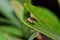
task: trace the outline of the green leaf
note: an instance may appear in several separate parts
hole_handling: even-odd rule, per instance
[[[30,28],[23,23],[21,22],[21,25],[22,25],[21,29],[25,38],[27,39],[30,34]],[[17,9],[15,9],[16,11],[20,11],[20,13],[22,12],[23,9],[23,5],[19,2],[18,1],[11,1],[12,7],[14,7],[15,8],[16,7]],[[24,8],[25,11],[24,12],[27,13],[27,10]],[[17,10],[17,9],[20,9],[20,10]],[[19,14],[19,16],[22,16]],[[21,6],[20,5],[21,5]],[[21,7],[21,8],[20,7]]]
[[[54,27],[58,26],[59,22],[58,19],[54,14],[54,13],[49,10],[49,9],[41,7],[35,7],[31,5],[27,4],[26,7],[38,20],[39,18],[39,22],[41,20],[45,22],[45,24],[48,24],[54,28]],[[34,11],[33,12],[33,10],[34,10]],[[52,22],[53,22],[53,23],[52,24]]]
[[[9,0],[0,0],[0,10],[4,16],[5,16],[14,24],[18,26],[21,26],[19,22],[13,12],[13,9],[12,8]]]
[[[13,6],[14,10],[15,11],[18,18],[25,24],[31,28],[32,28],[48,36],[49,37],[55,40],[58,40],[58,38],[59,37],[57,33],[57,29],[55,28],[60,27],[58,26],[59,25],[58,19],[56,18],[56,16],[54,16],[54,14],[52,14],[53,12],[49,11],[48,9],[45,8],[42,8],[42,7],[41,8],[36,7],[29,4],[27,4],[25,6],[35,17],[36,18],[37,22],[34,21],[33,23],[34,23],[34,25],[27,22],[26,18],[27,19],[26,16],[24,15],[25,13],[24,13],[24,7],[18,2],[16,4],[18,5],[14,5],[14,4],[12,5]],[[18,8],[16,6],[18,6]],[[50,14],[50,13],[52,13]],[[52,17],[54,17],[52,18]],[[49,14],[48,13],[49,13]],[[53,23],[52,22],[53,22]],[[48,31],[47,31],[48,30]]]
[[[0,26],[2,25],[6,25],[15,26],[17,25],[13,24],[10,20],[4,18],[0,18]]]
[[[39,24],[36,23],[37,25],[36,26],[40,24],[40,30],[44,30],[42,31],[43,35],[45,31],[46,34],[45,35],[48,35],[49,37],[51,36],[53,38],[53,36],[58,38],[59,37],[58,28],[59,27],[59,22],[56,16],[53,14],[54,13],[49,10],[47,8],[43,8],[43,7],[36,7],[29,4],[26,4],[25,7],[33,14],[37,21],[39,22]],[[38,27],[36,27],[36,29],[39,29],[39,26]],[[54,35],[56,33],[56,35]],[[46,28],[46,27],[48,27]],[[34,10],[34,11],[33,11]],[[52,22],[53,22],[53,23]],[[47,30],[48,30],[48,31]],[[49,35],[48,34],[49,34]],[[57,36],[58,36],[58,37]]]
[[[32,40],[40,33],[36,31],[33,33],[32,32],[32,36],[31,34],[28,40]]]
[[[0,31],[0,40],[15,40],[17,39],[12,37],[6,33]]]
[[[0,31],[1,31],[9,33],[22,37],[23,36],[22,31],[18,28],[10,26],[0,26]]]
[[[12,24],[10,21],[4,18],[0,18],[0,24],[2,22]]]
[[[5,36],[4,38],[4,32],[3,34],[0,30],[0,40],[7,40]]]
[[[59,5],[60,7],[60,0],[58,0]]]
[[[23,4],[26,3],[31,3],[31,0],[19,0],[19,2]]]
[[[23,25],[21,29],[25,39],[27,39],[30,34],[30,28],[24,24]]]

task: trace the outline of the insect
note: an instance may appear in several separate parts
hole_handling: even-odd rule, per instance
[[[28,23],[29,22],[30,23],[34,23],[34,21],[37,21],[33,15],[31,13],[29,18],[27,18]]]

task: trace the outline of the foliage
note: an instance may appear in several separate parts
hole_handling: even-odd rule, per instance
[[[32,5],[30,0],[0,0],[0,12],[1,12],[1,14],[3,14],[6,18],[0,17],[0,40],[33,40],[39,33],[41,33],[51,38],[51,39],[53,39],[53,40],[60,40],[60,25],[59,26],[60,22],[59,22],[59,19],[54,14],[52,11],[46,8],[43,7],[37,7],[37,6],[34,6]],[[31,15],[30,14],[32,14],[33,15],[33,17],[35,20],[31,20],[32,22],[28,22],[28,18],[30,18]],[[34,32],[31,33],[32,30],[36,30]],[[3,23],[5,23],[4,25]],[[6,25],[6,24],[8,24]]]

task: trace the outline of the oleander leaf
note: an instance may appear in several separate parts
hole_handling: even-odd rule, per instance
[[[43,7],[35,7],[27,4],[27,6],[26,7],[28,10],[31,11],[33,15],[37,16],[39,18],[39,22],[40,20],[44,21],[45,23],[50,25],[53,26],[53,29],[55,27],[58,26],[59,23],[58,18],[54,15],[54,13],[49,10],[47,8],[43,8]],[[35,10],[33,11],[33,10]],[[30,7],[29,6],[30,6]],[[34,11],[35,11],[35,12]],[[39,15],[38,15],[39,14]],[[53,22],[53,23],[52,23]]]
[[[21,25],[22,25],[21,29],[23,31],[24,36],[27,39],[30,34],[30,28],[23,23],[21,22]],[[22,12],[22,7],[24,6],[20,2],[18,3],[18,1],[11,1],[11,5],[14,6],[17,8],[21,7],[19,5],[22,5],[22,6],[19,11]],[[25,13],[27,13],[27,9],[25,9]],[[21,16],[20,14],[19,16]],[[17,4],[19,4],[17,5]],[[27,35],[26,35],[27,34]]]
[[[3,18],[0,18],[0,22],[10,23],[7,19]]]
[[[41,7],[41,8],[36,7],[29,4],[27,4],[25,6],[30,11],[30,13],[32,13],[35,17],[36,18],[37,22],[35,21],[33,22],[34,24],[31,24],[31,23],[27,22],[27,18],[26,18],[26,15],[29,16],[26,13],[24,13],[25,10],[24,10],[24,7],[19,2],[17,2],[14,4],[13,2],[12,5],[15,12],[16,14],[16,15],[23,23],[26,24],[27,26],[34,29],[48,36],[48,37],[52,38],[53,40],[60,40],[58,39],[59,35],[57,34],[57,29],[55,28],[60,27],[58,26],[59,24],[58,20],[56,16],[54,16],[54,14],[52,14],[53,12],[50,11],[51,11],[45,8],[43,8]],[[53,22],[53,24],[51,24]],[[17,4],[15,5],[15,4]],[[16,6],[18,6],[16,7]],[[17,7],[19,7],[17,8]],[[50,13],[52,13],[50,14]],[[48,13],[49,13],[49,14]],[[48,30],[48,31],[47,31]]]
[[[31,0],[19,0],[19,2],[23,4],[26,3],[31,3]],[[17,1],[18,0],[16,0],[16,1]]]
[[[60,7],[60,0],[58,0],[59,5]]]
[[[32,39],[36,38],[36,36],[40,33],[36,31],[34,32],[30,35],[30,36],[28,40],[34,40]]]
[[[4,16],[5,16],[14,24],[18,26],[20,26],[20,24],[15,15],[14,14],[14,13],[9,0],[0,0],[0,10]]]
[[[59,33],[60,25],[59,25],[59,22],[56,16],[54,15],[54,13],[47,9],[47,8],[43,8],[43,7],[36,7],[29,4],[26,4],[25,7],[35,16],[37,21],[40,22],[39,24],[41,24],[40,26],[42,26],[42,31],[43,29],[46,30],[45,32],[49,29],[49,31],[47,32],[46,34],[52,33],[50,35],[52,34],[53,35],[56,36],[57,38],[60,37],[60,33]],[[45,29],[43,28],[45,26]],[[54,35],[56,33],[56,35]],[[42,24],[44,24],[42,25]],[[48,27],[46,28],[46,27]],[[47,29],[47,28],[49,28]],[[48,32],[50,32],[48,33]],[[34,10],[34,11],[33,10]],[[43,26],[44,25],[44,26]],[[41,27],[40,28],[41,28]],[[56,36],[57,35],[57,36]],[[57,36],[58,36],[58,37]]]
[[[22,31],[18,28],[11,26],[0,26],[0,31],[1,31],[12,34],[22,37],[23,35]]]
[[[11,36],[7,33],[0,31],[0,40],[18,40],[18,38],[16,37]]]
[[[17,18],[15,17],[15,15],[14,15],[12,7],[12,8],[9,0],[0,0],[0,7],[1,8],[0,11],[3,13],[3,15],[5,15],[9,19],[9,22],[11,22],[11,24],[16,26],[17,25],[23,31],[24,36],[27,38],[30,33],[29,33],[31,31],[27,29],[30,29],[28,27],[26,27],[26,25],[22,23],[21,21],[17,20]],[[8,22],[7,20],[1,18],[0,21],[2,21],[0,22],[1,23],[1,22],[5,22],[5,23]],[[26,34],[28,34],[26,35]],[[27,11],[26,11],[27,12]],[[10,24],[10,23],[9,23]]]
[[[5,36],[3,35],[5,34],[0,31],[0,40],[7,40]]]

